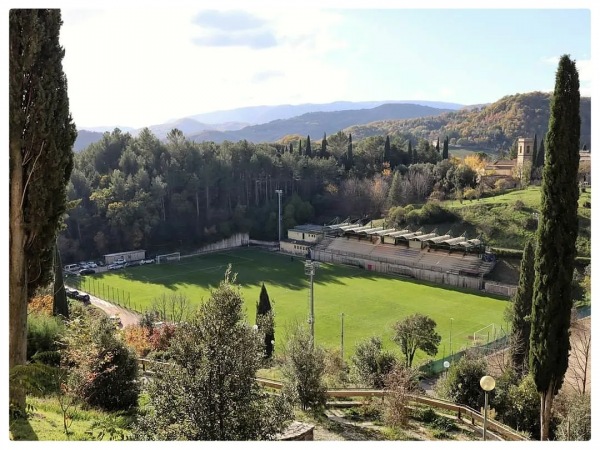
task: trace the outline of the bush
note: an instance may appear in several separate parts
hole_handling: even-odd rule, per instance
[[[513,205],[513,209],[516,211],[521,211],[525,206],[523,202],[524,201],[518,200],[517,199]]]
[[[507,180],[503,178],[499,178],[495,183],[495,188],[499,193],[503,192],[508,188],[509,184]]]
[[[454,420],[448,417],[442,416],[438,416],[433,420],[432,424],[434,427],[443,432],[447,432],[459,430]]]
[[[438,416],[434,410],[430,407],[426,407],[428,408],[415,410],[413,417],[417,420],[424,423],[429,424],[434,422]]]
[[[53,316],[49,316],[44,313],[32,313],[28,315],[27,326],[27,358],[30,359],[37,353],[52,351],[58,350],[58,342],[65,331],[65,327],[62,319]]]
[[[484,405],[484,393],[479,384],[480,380],[487,373],[487,364],[486,360],[474,354],[467,354],[449,368],[445,377],[440,379],[436,386],[436,390],[441,397],[450,400],[455,403],[466,405],[477,410]]]

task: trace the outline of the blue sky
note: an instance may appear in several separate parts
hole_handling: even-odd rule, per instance
[[[432,9],[402,9],[375,0],[365,9],[364,3],[325,1],[303,2],[301,7],[282,7],[273,2],[248,4],[239,2],[145,2],[142,9],[127,1],[94,3],[83,8],[73,1],[61,5],[64,23],[61,32],[61,42],[65,49],[64,69],[68,78],[70,103],[74,120],[79,127],[113,125],[141,127],[200,113],[243,106],[377,100],[425,100],[472,104],[492,102],[506,95],[537,90],[552,91],[558,56],[567,53],[576,59],[580,73],[582,95],[591,95],[591,2],[553,3],[561,9],[514,9],[533,3],[525,1],[505,9],[464,9],[479,5],[474,2],[420,2],[418,6]],[[493,1],[485,4],[496,8],[506,4]]]

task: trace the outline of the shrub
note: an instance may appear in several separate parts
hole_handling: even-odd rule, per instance
[[[478,198],[478,192],[477,190],[472,188],[467,188],[469,189],[465,189],[464,194],[463,192],[464,199],[468,200],[472,200]]]
[[[520,200],[516,200],[514,204],[513,205],[513,209],[516,211],[521,211],[525,206],[525,204]]]
[[[65,330],[64,324],[61,318],[46,315],[45,313],[32,313],[28,315],[27,326],[27,358],[30,359],[37,353],[52,351],[58,350],[58,343]]]
[[[479,384],[480,380],[487,373],[487,362],[482,358],[474,354],[467,354],[449,368],[445,377],[439,380],[436,386],[436,390],[440,396],[456,403],[467,405],[477,410],[484,404],[484,393]]]
[[[499,178],[501,179],[496,180],[495,184],[495,188],[499,193],[504,191],[508,188],[509,184],[507,180],[503,178]]]
[[[454,420],[448,417],[442,416],[438,416],[432,421],[432,425],[439,430],[443,432],[447,432],[459,430]]]
[[[135,350],[138,356],[143,357],[147,356],[151,349],[149,341],[150,332],[146,327],[137,325],[138,326],[127,326],[124,330],[124,337],[126,344]]]
[[[421,217],[420,210],[412,209],[414,210],[409,211],[405,216],[405,220],[407,224],[414,225],[419,225],[421,222]]]
[[[428,407],[424,409],[418,409],[413,413],[413,417],[417,420],[424,423],[428,424],[433,423],[436,419],[438,417],[436,413],[431,407]]]
[[[396,358],[390,352],[384,351],[381,339],[374,336],[357,343],[355,353],[352,357],[352,366],[355,377],[363,384],[373,388],[379,389],[383,388],[386,375],[391,372],[396,364]]]

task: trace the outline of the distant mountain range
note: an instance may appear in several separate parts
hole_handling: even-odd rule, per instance
[[[278,135],[284,130],[283,135],[296,133],[303,134],[318,134],[336,132],[342,128],[333,129],[329,126],[317,123],[312,128],[301,123],[305,120],[332,120],[336,123],[345,127],[355,124],[364,124],[366,121],[420,117],[424,115],[436,115],[443,112],[460,109],[465,105],[452,103],[429,101],[390,101],[350,102],[340,101],[323,104],[279,105],[246,107],[200,114],[148,127],[159,139],[164,139],[173,128],[178,128],[187,136],[199,140],[210,140],[221,142],[226,139],[233,140],[246,139],[252,141],[267,141],[276,140]],[[103,132],[112,131],[117,128],[124,132],[128,132],[135,136],[142,130],[124,126],[103,126],[101,127],[88,127],[78,130],[79,134],[74,146],[76,152],[101,139]],[[280,123],[260,128],[252,127],[275,121],[282,121],[317,112],[340,113],[330,117],[324,116],[311,116],[286,123]],[[363,114],[355,111],[368,111],[384,105],[407,105],[411,105],[404,108],[387,107],[364,115],[370,119],[356,119]],[[250,127],[245,134],[231,133],[245,128]],[[288,132],[283,129],[288,125],[295,131]],[[426,109],[417,109],[418,105]],[[347,116],[355,119],[343,119]]]

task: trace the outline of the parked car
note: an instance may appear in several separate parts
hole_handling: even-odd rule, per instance
[[[68,272],[72,272],[80,269],[82,268],[78,265],[80,264],[70,264],[65,266],[64,265],[64,270]]]
[[[76,299],[81,301],[84,303],[90,303],[90,298],[89,294],[79,293],[78,293],[76,297]]]
[[[124,267],[124,264],[118,263],[113,263],[107,266],[108,270],[112,270],[121,269]]]
[[[84,275],[93,274],[97,272],[94,269],[90,268],[84,268],[79,271],[79,275]]]
[[[140,265],[147,264],[151,264],[155,262],[154,259],[145,259],[140,261]]]
[[[93,269],[98,267],[96,263],[94,262],[87,262],[87,264],[88,268],[92,268]]]
[[[75,299],[78,294],[80,294],[76,290],[68,288],[65,288],[65,291],[68,298],[70,298]]]

